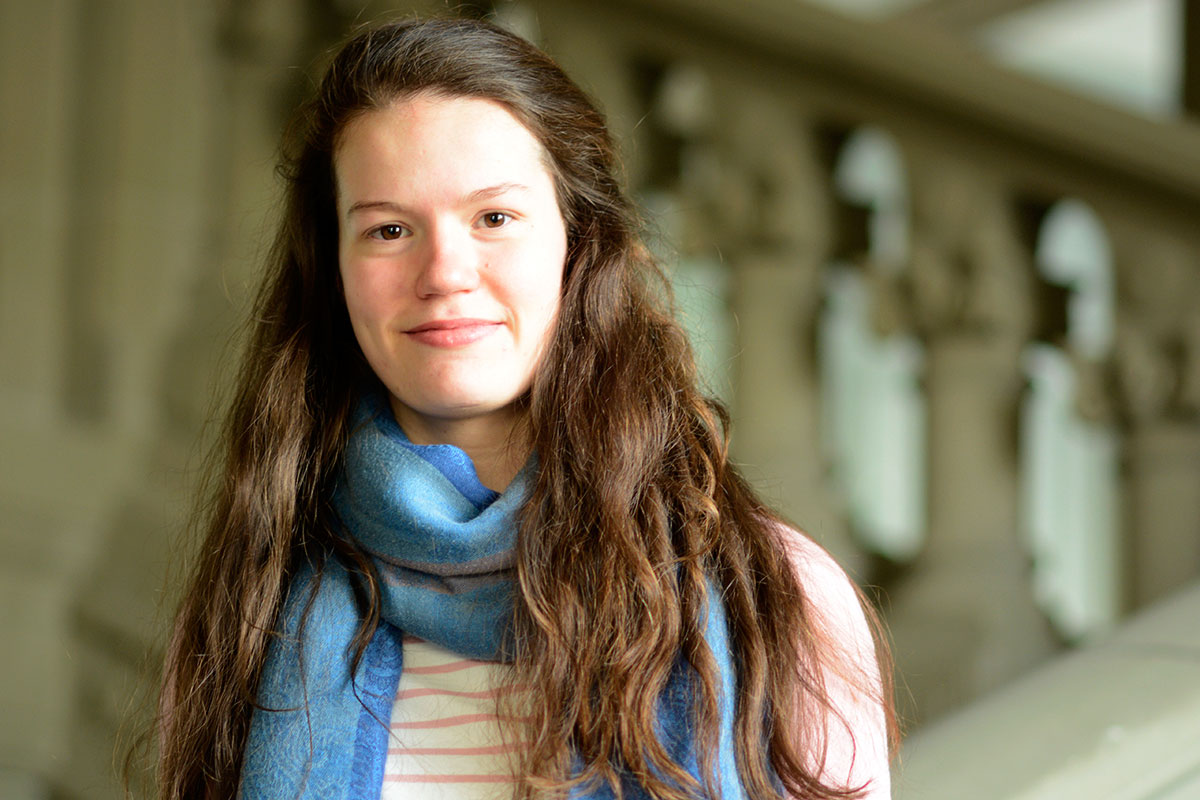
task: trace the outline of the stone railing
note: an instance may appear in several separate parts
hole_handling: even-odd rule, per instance
[[[1060,800],[1064,798],[1105,798],[1109,800],[1183,800],[1200,796],[1200,652],[1200,631],[1194,623],[1200,613],[1200,584],[1195,584],[1141,613],[1104,640],[1063,657],[958,712],[919,731],[907,742],[895,778],[895,797],[916,800]]]

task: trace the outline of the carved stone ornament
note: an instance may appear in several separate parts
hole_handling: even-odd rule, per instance
[[[913,169],[913,218],[912,249],[907,280],[910,297],[913,328],[926,336],[954,332],[1018,340],[1026,336],[1031,326],[1030,291],[1030,255],[1020,238],[1004,188],[973,173],[968,167],[941,159],[926,158],[915,161]]]
[[[1168,237],[1155,237],[1127,230],[1118,230],[1118,304],[1114,356],[1114,365],[1122,411],[1134,424],[1144,424],[1156,418],[1195,418],[1200,412],[1200,310],[1196,298],[1200,297],[1200,260],[1184,242]]]
[[[799,260],[809,261],[828,252],[831,239],[831,199],[827,190],[828,180],[816,154],[815,143],[805,127],[802,115],[780,96],[766,91],[748,90],[744,83],[734,85],[714,80],[713,93],[715,106],[722,109],[708,135],[691,143],[680,182],[686,196],[697,199],[688,216],[689,242],[714,241],[723,252],[751,250],[795,253]]]

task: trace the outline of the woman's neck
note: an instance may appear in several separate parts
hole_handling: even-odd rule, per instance
[[[392,397],[391,404],[395,419],[411,442],[418,445],[449,444],[460,448],[470,457],[480,482],[487,488],[500,493],[504,491],[528,459],[529,449],[528,437],[524,417],[512,408],[501,409],[486,415],[462,419],[428,417],[417,413],[399,403]]]

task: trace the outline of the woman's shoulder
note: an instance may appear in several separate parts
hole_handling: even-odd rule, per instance
[[[810,608],[831,634],[841,634],[856,642],[869,643],[870,660],[874,661],[874,639],[860,600],[860,593],[846,572],[828,552],[802,531],[782,523],[775,523],[779,537]]]
[[[890,797],[888,726],[883,697],[885,683],[881,678],[880,661],[874,634],[858,590],[846,572],[826,550],[801,531],[777,522],[777,532],[803,593],[810,621],[818,628],[820,639],[830,644],[821,671],[830,703],[825,726],[825,757],[823,773],[826,779],[846,787],[866,786],[866,800],[879,800]]]

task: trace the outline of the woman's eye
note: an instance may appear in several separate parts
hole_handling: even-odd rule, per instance
[[[402,237],[405,233],[405,229],[402,225],[394,224],[387,224],[374,229],[368,234],[373,238],[388,241],[394,240]]]
[[[501,212],[489,212],[484,214],[481,221],[484,226],[490,228],[497,228],[502,226],[508,222],[510,218],[508,214]]]

